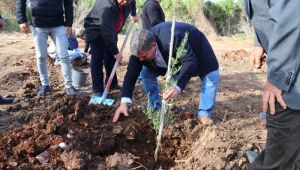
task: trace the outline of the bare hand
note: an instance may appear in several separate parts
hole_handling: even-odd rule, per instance
[[[134,15],[136,16],[130,16],[131,21],[135,22],[136,24],[139,20],[139,19],[138,15]]]
[[[263,64],[264,63],[266,58],[264,49],[261,47],[254,47],[252,51],[252,53],[250,57],[250,60],[251,66],[257,69],[260,69]]]
[[[66,27],[66,32],[67,36],[68,36],[72,35],[72,27]]]
[[[112,122],[115,123],[117,122],[122,112],[127,118],[129,116],[128,112],[128,108],[126,103],[121,103],[117,110],[116,111],[113,118]]]
[[[172,88],[163,93],[163,99],[166,101],[170,100],[171,98],[177,95],[178,95],[179,92],[178,91],[175,87]]]
[[[27,34],[28,34],[29,30],[29,27],[27,22],[25,22],[19,25],[20,29],[21,32]]]
[[[282,94],[282,90],[273,85],[267,81],[264,88],[263,97],[263,112],[267,112],[269,108],[272,115],[274,115],[276,111],[275,108],[275,100],[280,104],[283,109],[285,109],[288,107],[283,99]]]
[[[118,54],[114,55],[114,59],[115,58],[117,62],[121,63],[122,59],[123,59],[123,55],[119,52]]]

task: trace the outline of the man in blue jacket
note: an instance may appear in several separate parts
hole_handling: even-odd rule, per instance
[[[42,0],[31,0],[27,2],[24,0],[16,0],[16,4],[17,20],[19,24],[21,32],[28,34],[29,28],[27,23],[26,10],[26,6],[29,5],[30,13],[31,16],[30,21],[32,33],[34,40],[36,52],[37,61],[37,65],[40,77],[40,80],[42,85],[38,93],[38,96],[42,96],[51,91],[50,83],[48,78],[47,57],[47,40],[49,35],[56,45],[57,52],[61,60],[61,68],[63,73],[65,84],[65,92],[68,94],[79,94],[79,91],[75,89],[72,85],[71,67],[68,55],[68,45],[69,47],[67,36],[71,35],[72,31],[73,15],[73,0],[52,0],[48,1]]]
[[[123,57],[119,50],[117,46],[117,33],[121,31],[130,12],[133,19],[136,23],[137,19],[135,1],[127,0],[96,0],[95,4],[89,13],[84,20],[85,35],[86,41],[90,45],[91,51],[91,65],[92,87],[94,92],[96,96],[101,96],[104,90],[103,71],[103,62],[104,62],[106,73],[106,78],[105,82],[107,82],[116,60],[119,62],[121,61]],[[119,89],[117,80],[117,76],[115,75],[112,82],[111,88],[115,88]]]
[[[281,170],[290,170],[294,168],[293,166],[300,149],[300,60],[300,50],[299,46],[300,42],[300,5],[299,0],[245,0],[245,10],[251,21],[255,31],[255,40],[253,53],[251,58],[252,64],[255,68],[260,68],[267,54],[267,80],[265,84],[263,96],[263,111],[267,113],[267,136],[266,147],[252,164],[250,169],[257,170],[268,170],[272,169]]]
[[[149,96],[150,101],[149,101],[148,106],[155,110],[162,108],[159,92],[160,92],[157,80],[157,76],[162,76],[166,74],[167,68],[169,49],[169,45],[171,34],[171,22],[163,22],[150,29],[150,31],[143,29],[134,33],[131,42],[131,55],[124,80],[122,91],[122,95],[121,104],[115,113],[113,120],[116,123],[121,113],[128,117],[128,104],[132,103],[132,95],[137,78],[141,74],[144,89]],[[219,83],[219,67],[218,62],[211,46],[203,33],[193,26],[185,23],[176,22],[175,26],[174,49],[173,57],[176,57],[176,51],[181,44],[186,32],[188,33],[188,40],[185,48],[187,51],[186,55],[180,58],[180,64],[177,66],[181,67],[177,75],[174,77],[177,81],[172,88],[166,91],[163,95],[164,99],[168,100],[181,92],[189,81],[191,77],[199,76],[202,81],[202,84],[200,96],[200,101],[198,109],[198,116],[203,124],[211,124],[211,115],[215,100]]]

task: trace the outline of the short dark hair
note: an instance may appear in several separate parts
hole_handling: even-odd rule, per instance
[[[133,33],[130,44],[131,55],[136,56],[139,51],[147,51],[152,47],[152,43],[156,41],[154,34],[152,32],[145,29],[140,29],[133,32]]]

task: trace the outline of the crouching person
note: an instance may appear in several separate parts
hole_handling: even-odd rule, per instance
[[[149,101],[148,106],[155,110],[161,109],[160,91],[156,77],[166,75],[169,50],[169,46],[171,34],[171,22],[164,22],[152,28],[148,31],[144,29],[136,31],[133,35],[131,42],[131,55],[128,66],[123,85],[121,103],[114,116],[113,122],[117,122],[121,113],[128,117],[128,104],[132,104],[132,96],[136,81],[140,73],[141,75],[144,89],[148,95]],[[186,55],[181,57],[179,62],[181,67],[175,78],[177,81],[173,88],[166,91],[163,95],[164,99],[167,101],[181,92],[187,84],[191,77],[199,76],[202,82],[199,105],[197,115],[203,124],[212,124],[211,116],[219,83],[219,66],[216,57],[210,44],[202,32],[193,26],[185,23],[176,22],[175,26],[174,45],[174,52],[172,56],[176,57],[176,50],[181,44],[186,32],[189,34],[188,40],[185,49],[187,50]]]
[[[71,66],[70,61],[68,55],[68,41],[67,36],[71,35],[72,30],[73,16],[73,0],[50,1],[38,0],[32,0],[27,3],[30,7],[31,14],[30,22],[32,26],[31,28],[36,50],[37,63],[38,71],[40,76],[40,80],[42,85],[37,95],[42,96],[51,91],[50,83],[48,78],[47,57],[47,40],[49,35],[56,45],[57,52],[61,61],[61,68],[63,73],[65,84],[65,92],[68,94],[79,94],[79,91],[75,89],[72,85]],[[16,6],[17,18],[20,28],[21,32],[28,34],[29,28],[27,23],[26,10],[26,0],[16,0]]]
[[[73,66],[81,66],[87,63],[87,58],[88,54],[81,51],[79,48],[78,42],[75,36],[72,35],[68,37],[69,45],[68,49],[68,53],[69,59]],[[61,63],[61,61],[58,54],[57,55],[56,48],[54,42],[51,42],[47,50],[49,57],[50,57],[55,60],[55,64],[58,65],[62,64]]]

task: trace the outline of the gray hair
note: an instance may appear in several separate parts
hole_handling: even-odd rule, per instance
[[[133,32],[133,33],[130,44],[131,55],[136,56],[139,51],[147,51],[152,47],[152,43],[156,41],[153,33],[145,29],[140,29]]]

